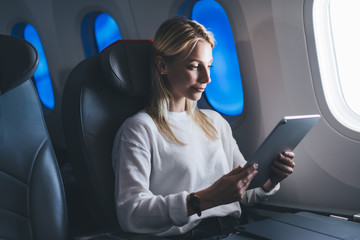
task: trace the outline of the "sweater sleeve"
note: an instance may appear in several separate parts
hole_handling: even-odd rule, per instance
[[[265,201],[271,196],[275,194],[280,188],[280,183],[278,183],[275,187],[274,189],[273,189],[269,192],[268,193],[264,191],[261,187],[252,189],[246,191],[246,193],[244,197],[241,201],[242,204],[247,205],[252,205],[252,204],[260,202]]]
[[[151,169],[151,156],[150,141],[148,131],[144,126],[138,125],[133,128],[124,123],[117,135],[114,143],[113,156],[113,165],[115,173],[115,197],[117,214],[120,225],[124,231],[151,234],[160,233],[169,229],[173,226],[181,226],[187,223],[189,219],[187,215],[186,200],[187,192],[182,192],[165,196],[155,195],[149,190],[149,186]]]

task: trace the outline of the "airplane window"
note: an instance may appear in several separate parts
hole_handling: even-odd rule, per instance
[[[55,101],[54,100],[54,96],[52,84],[48,66],[47,62],[42,43],[38,34],[35,28],[31,24],[19,23],[13,28],[12,35],[22,38],[26,40],[32,44],[36,49],[38,53],[39,57],[39,62],[38,67],[33,77],[34,82],[39,96],[40,100],[45,107],[50,110],[54,108]]]
[[[214,109],[223,114],[231,116],[235,116],[240,114],[243,112],[244,102],[242,82],[237,54],[233,35],[230,23],[226,13],[220,4],[213,0],[199,0],[192,6],[191,18],[202,24],[214,34],[216,42],[213,52],[214,61],[211,70],[211,77],[212,81],[205,90],[206,97],[209,103]]]
[[[360,55],[360,31],[356,31],[360,21],[360,17],[358,13],[360,9],[360,1],[356,0],[316,0],[313,7],[314,28],[315,39],[322,84],[326,101],[332,113],[337,120],[345,126],[355,131],[360,132],[360,95],[357,93],[360,88],[360,82],[358,79],[358,59]]]
[[[94,12],[87,15],[84,20],[82,26],[83,40],[85,51],[87,57],[98,53],[115,41],[122,39],[119,28],[115,20],[109,14],[105,13],[98,12]]]
[[[118,27],[117,24],[113,18],[107,14],[105,13],[101,13],[103,14],[98,15],[95,21],[95,33],[96,39],[98,46],[99,52],[105,48],[112,43],[122,38]]]

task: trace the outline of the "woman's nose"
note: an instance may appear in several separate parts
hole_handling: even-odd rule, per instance
[[[201,83],[210,83],[211,81],[210,72],[210,68],[204,68],[204,69],[201,75],[200,80]]]

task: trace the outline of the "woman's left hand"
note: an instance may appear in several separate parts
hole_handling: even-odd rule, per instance
[[[279,158],[275,159],[272,164],[271,167],[272,170],[272,174],[267,182],[264,184],[263,189],[267,192],[268,192],[276,186],[276,184],[280,182],[286,178],[291,174],[292,174],[294,170],[295,164],[294,160],[295,156],[294,152],[290,151],[286,151],[286,152],[279,154]]]

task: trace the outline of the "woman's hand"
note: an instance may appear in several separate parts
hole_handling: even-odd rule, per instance
[[[292,160],[295,158],[295,154],[291,151],[286,151],[286,152],[279,154],[279,158],[274,160],[271,166],[272,172],[272,173],[269,179],[264,185],[263,187],[262,187],[265,192],[268,192],[272,190],[277,184],[286,178],[291,174],[293,173],[295,165],[295,162]]]
[[[211,208],[217,206],[227,204],[234,202],[239,201],[243,198],[246,191],[250,183],[258,172],[257,170],[258,164],[253,164],[244,168],[240,166],[234,169],[230,172],[219,179],[213,184],[209,187],[196,193],[197,197],[200,199],[200,209],[203,210]],[[194,213],[192,209],[188,208],[188,214],[191,215]]]

